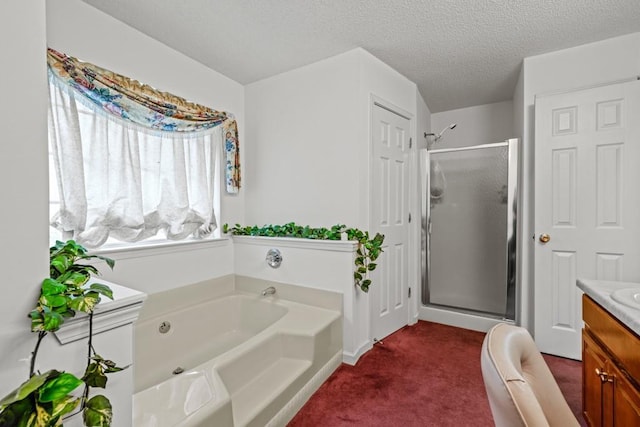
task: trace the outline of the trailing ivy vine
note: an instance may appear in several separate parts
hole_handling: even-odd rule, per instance
[[[355,261],[354,284],[367,293],[372,282],[368,277],[368,273],[376,269],[377,265],[375,262],[383,251],[382,246],[384,239],[384,235],[377,233],[372,239],[367,231],[362,231],[356,228],[348,228],[344,225],[338,224],[328,228],[314,228],[307,226],[302,226],[291,222],[283,225],[245,226],[238,224],[230,228],[228,224],[223,225],[223,232],[241,236],[285,237],[324,240],[341,240],[344,233],[348,240],[356,241],[358,245]]]
[[[55,426],[62,425],[63,417],[71,413],[79,406],[77,413],[81,412],[85,426],[110,426],[112,418],[112,407],[108,399],[101,394],[89,398],[90,388],[106,388],[107,374],[120,371],[124,369],[97,354],[92,344],[93,328],[93,310],[103,296],[113,299],[112,290],[104,284],[88,283],[92,275],[98,275],[99,271],[94,266],[80,263],[95,258],[105,261],[111,269],[115,263],[111,258],[87,254],[86,249],[72,240],[65,242],[58,241],[50,250],[50,277],[43,280],[36,307],[30,312],[31,324],[31,331],[37,334],[37,340],[31,358],[29,379],[0,401],[0,426]],[[41,342],[49,333],[59,330],[67,318],[74,317],[77,311],[88,313],[89,333],[87,345],[87,363],[83,377],[79,378],[72,374],[53,369],[44,373],[36,372],[36,361]],[[80,397],[71,393],[83,384],[83,391]]]

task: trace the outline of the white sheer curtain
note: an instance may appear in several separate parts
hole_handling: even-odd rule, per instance
[[[163,230],[167,239],[177,240],[189,237],[201,238],[209,235],[216,229],[215,208],[220,186],[218,164],[222,141],[221,126],[206,131],[185,133],[153,131],[106,114],[74,95],[74,89],[60,86],[50,78],[49,141],[53,155],[60,196],[60,210],[52,218],[51,225],[61,231],[64,238],[71,238],[91,249],[100,246],[110,237],[126,242],[134,242],[154,236]]]

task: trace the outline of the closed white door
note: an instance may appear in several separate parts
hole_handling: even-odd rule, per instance
[[[578,278],[607,280],[640,281],[640,82],[633,81],[567,93],[537,98],[535,108],[535,296],[535,340],[541,351],[575,359],[581,359],[581,330],[582,326],[581,291],[575,286]]]
[[[372,115],[372,134],[373,153],[372,182],[373,186],[372,201],[372,215],[373,233],[378,232],[385,235],[382,254],[377,262],[378,266],[372,275],[373,283],[369,290],[372,321],[372,338],[380,339],[399,329],[408,323],[408,261],[409,213],[408,209],[410,130],[410,123],[409,119],[374,103]]]

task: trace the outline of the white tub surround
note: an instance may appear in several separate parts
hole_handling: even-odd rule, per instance
[[[631,282],[611,281],[577,279],[577,285],[581,290],[615,317],[622,323],[638,335],[640,335],[640,306],[633,308],[625,304],[620,303],[612,298],[612,293],[625,289],[636,289],[640,294],[640,283]]]
[[[133,365],[133,325],[137,318],[146,296],[144,293],[96,278],[92,282],[108,285],[113,291],[113,301],[103,296],[94,311],[92,343],[97,353],[109,360],[113,360],[119,366]],[[66,370],[80,377],[86,365],[87,343],[89,328],[88,315],[79,312],[74,318],[67,319],[60,329],[54,333],[58,343],[50,339],[44,341],[39,354],[37,364],[40,371],[54,368]],[[134,387],[134,365],[129,368],[117,373],[109,374],[107,386],[104,390],[92,388],[91,395],[104,394],[110,401],[113,408],[113,426],[131,426],[132,418],[132,398]],[[64,423],[72,427],[83,425],[81,417],[74,417]]]
[[[343,308],[343,362],[354,365],[362,354],[371,349],[369,296],[354,285],[353,273],[357,246],[357,242],[345,240],[337,241],[293,238],[233,236],[235,261],[234,268],[236,275],[297,285],[298,287],[337,292],[342,294]],[[279,268],[270,268],[265,259],[267,251],[272,248],[276,248],[281,252],[283,259]]]
[[[152,295],[136,327],[136,362],[142,369],[136,371],[136,393],[134,397],[134,425],[154,427],[167,426],[258,426],[286,424],[320,385],[340,364],[342,357],[342,300],[340,294],[254,278],[227,276],[185,287],[181,292],[173,291]],[[275,287],[275,294],[262,295],[262,291],[270,287]],[[179,308],[173,311],[169,303],[172,299]]]
[[[158,384],[171,378],[176,370],[185,370],[195,367],[226,352],[243,343],[283,317],[288,311],[285,306],[258,299],[257,294],[251,295],[232,294],[198,304],[139,323],[136,329],[136,357],[138,361],[144,361],[145,368],[136,371],[136,392]]]

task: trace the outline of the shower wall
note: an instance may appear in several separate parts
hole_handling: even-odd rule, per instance
[[[514,137],[513,126],[514,117],[512,101],[499,102],[435,113],[431,114],[431,126],[432,132],[439,132],[451,123],[459,124],[454,130],[447,132],[434,148],[451,148],[490,143],[507,140]]]

